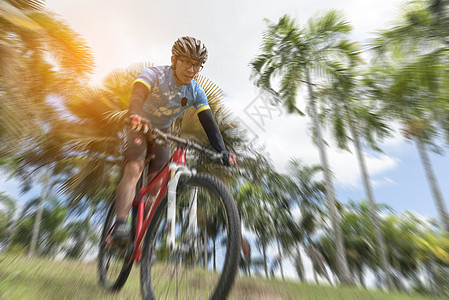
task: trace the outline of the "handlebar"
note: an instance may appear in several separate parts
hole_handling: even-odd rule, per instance
[[[161,144],[169,144],[171,141],[180,146],[187,149],[193,149],[197,151],[201,152],[205,154],[214,160],[221,160],[223,155],[210,150],[206,148],[191,141],[166,133],[165,133],[160,130],[156,128],[152,128],[146,133],[141,132],[145,135],[146,139],[154,141]],[[129,119],[125,120],[125,125],[131,125],[131,121]]]
[[[212,151],[206,148],[191,141],[166,133],[164,133],[158,129],[154,128],[149,130],[146,134],[147,138],[154,140],[157,142],[161,142],[167,144],[170,142],[173,142],[179,146],[188,149],[193,149],[197,151],[201,152],[207,155],[211,158],[215,160],[221,159],[222,155],[218,153]]]

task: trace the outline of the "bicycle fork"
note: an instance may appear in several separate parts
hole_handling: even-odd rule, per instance
[[[167,194],[167,199],[168,203],[167,208],[167,222],[169,226],[169,230],[168,234],[167,241],[170,251],[175,249],[175,236],[176,214],[176,192],[180,177],[185,176],[189,177],[195,174],[197,172],[195,170],[191,170],[184,165],[180,165],[173,163],[169,164],[170,175],[170,179],[167,184],[168,189]],[[189,233],[195,233],[197,228],[197,190],[196,187],[190,195],[189,200]]]

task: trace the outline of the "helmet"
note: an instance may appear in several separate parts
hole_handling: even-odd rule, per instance
[[[172,51],[172,55],[177,56],[185,56],[195,60],[197,60],[204,64],[206,61],[208,56],[208,52],[206,46],[199,40],[195,38],[186,36],[180,38],[173,44]]]

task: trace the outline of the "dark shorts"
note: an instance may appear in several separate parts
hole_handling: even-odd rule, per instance
[[[147,156],[155,158],[151,160],[149,167],[149,173],[160,170],[168,160],[170,157],[170,146],[164,145],[160,145],[152,144],[148,145],[148,142],[142,134],[133,131],[129,131],[126,136],[123,154],[125,164],[131,160],[137,160],[145,162]],[[170,126],[169,128],[160,130],[163,132],[166,133],[171,133]]]

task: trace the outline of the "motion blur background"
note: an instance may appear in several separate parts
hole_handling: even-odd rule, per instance
[[[310,280],[345,282],[345,268],[357,284],[364,285],[366,276],[370,286],[447,294],[447,267],[449,260],[448,220],[446,212],[449,176],[447,154],[449,131],[449,74],[448,63],[449,25],[448,0],[412,1],[276,1],[230,1],[218,3],[196,0],[187,2],[175,1],[92,1],[76,1],[4,1],[0,6],[1,29],[0,152],[1,229],[2,249],[47,256],[89,258],[95,257],[96,236],[104,209],[111,199],[120,170],[120,126],[116,114],[126,109],[132,81],[143,65],[169,65],[172,45],[179,36],[190,35],[201,39],[209,49],[209,58],[201,74],[223,92],[214,100],[217,118],[227,145],[239,155],[239,172],[219,168],[217,172],[232,189],[241,211],[245,238],[252,247],[252,260],[242,267],[242,273]],[[314,121],[309,86],[314,90],[324,143],[320,149],[326,152],[335,198],[325,195],[326,178]],[[362,179],[351,123],[359,130],[362,155],[370,178],[365,183]],[[346,262],[341,263],[335,246],[335,218],[341,225]],[[385,245],[383,263],[375,223],[377,216]],[[277,68],[266,83],[261,78],[271,65]],[[295,33],[300,32],[293,42],[285,36],[286,32]],[[320,47],[335,52],[328,56],[320,54]],[[351,114],[344,114],[345,98]],[[33,224],[42,217],[41,229]],[[332,216],[332,207],[336,208],[337,216]],[[373,191],[370,200],[366,189]],[[303,45],[300,50],[291,45]]]

